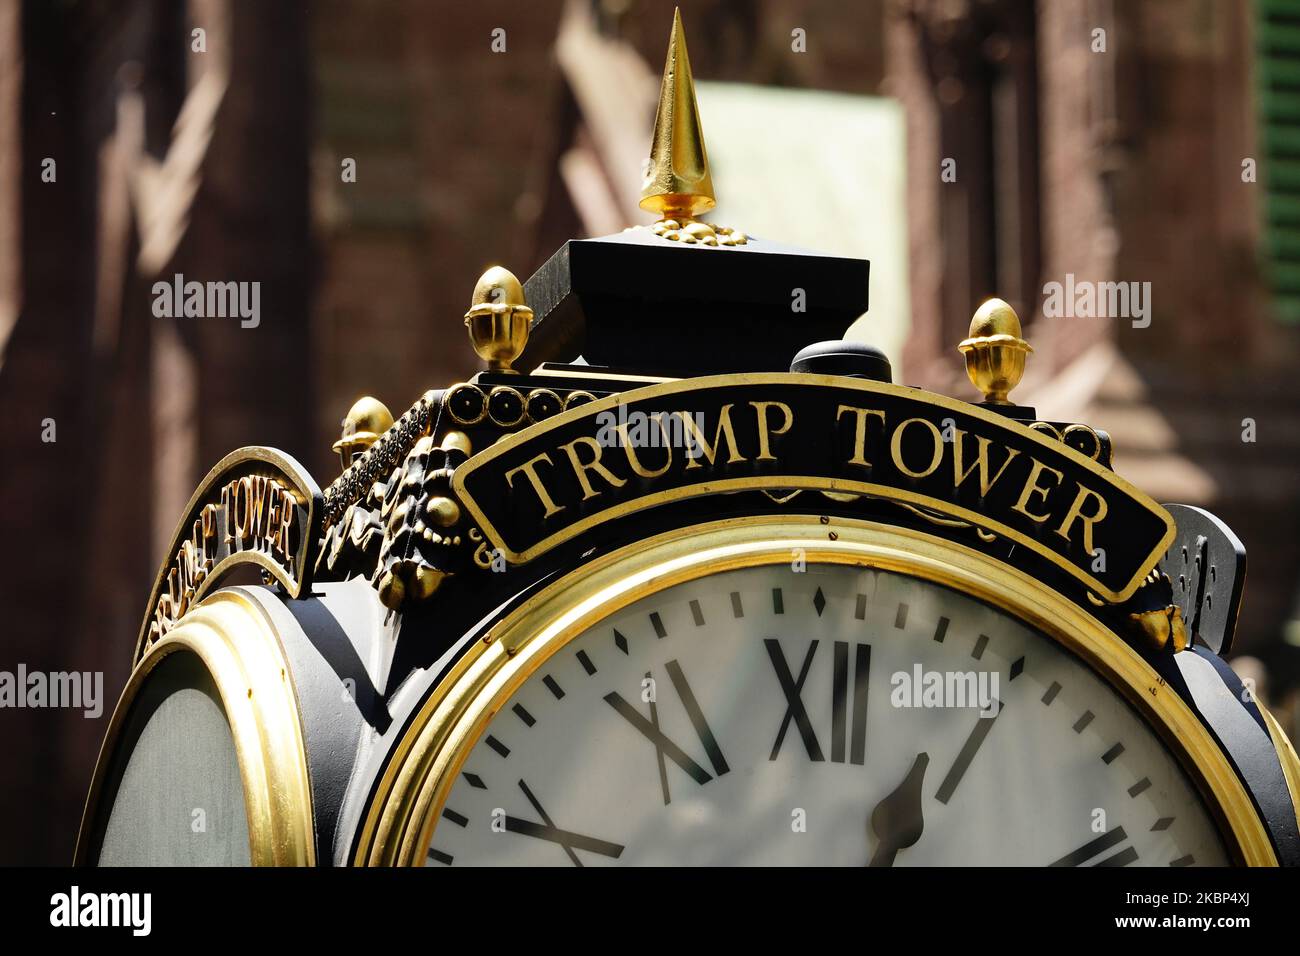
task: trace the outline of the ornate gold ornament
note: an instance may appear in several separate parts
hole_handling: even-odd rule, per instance
[[[456,527],[460,521],[460,508],[441,493],[455,463],[463,459],[463,454],[454,442],[435,449],[433,439],[427,435],[416,442],[399,473],[388,484],[380,516],[385,532],[374,582],[382,602],[391,609],[400,609],[407,598],[424,601],[435,592],[449,572],[445,552],[461,545],[461,538]]]
[[[957,346],[965,358],[967,373],[973,384],[983,393],[985,402],[989,404],[1010,405],[1008,393],[1018,385],[1024,373],[1026,358],[1033,348],[1021,336],[1021,324],[1014,310],[1003,299],[991,298],[982,304],[972,318],[968,337]]]
[[[503,267],[493,266],[484,272],[475,286],[470,309],[465,313],[465,322],[471,342],[477,354],[487,363],[489,370],[500,372],[513,372],[512,363],[523,351],[526,346],[534,311],[527,306],[522,286],[515,275]]]
[[[340,518],[348,506],[364,498],[376,481],[387,476],[401,461],[420,436],[429,432],[436,409],[441,407],[439,394],[435,391],[428,391],[364,452],[353,461],[345,470],[325,491],[324,524],[327,529]]]
[[[748,243],[748,237],[744,232],[694,219],[686,219],[680,220],[671,218],[658,220],[649,227],[658,236],[673,241],[680,241],[686,244],[694,244],[698,243],[708,246],[729,246],[744,245]]]
[[[1156,650],[1168,650],[1174,653],[1184,651],[1189,644],[1180,608],[1175,605],[1170,605],[1165,608],[1131,614],[1129,619],[1151,647]]]
[[[463,432],[448,431],[437,445],[427,434],[416,441],[398,468],[373,482],[364,498],[348,506],[341,519],[328,529],[318,560],[318,574],[334,578],[367,576],[385,606],[398,611],[411,601],[425,601],[435,593],[445,578],[468,566],[467,554],[472,553],[469,525],[450,489],[450,475],[472,452],[471,442]]]
[[[1191,643],[1185,624],[1181,608],[1174,603],[1172,582],[1168,575],[1154,568],[1146,576],[1132,602],[1138,607],[1128,613],[1129,630],[1137,640],[1138,645],[1152,652],[1180,653]]]
[[[332,450],[339,454],[342,468],[346,469],[358,455],[370,448],[394,423],[393,417],[386,405],[371,396],[363,396],[354,403],[341,423],[341,438],[332,445]]]

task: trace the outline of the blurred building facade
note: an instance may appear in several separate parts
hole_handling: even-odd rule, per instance
[[[106,715],[94,722],[75,713],[0,711],[0,729],[13,751],[0,792],[0,862],[68,861],[95,752],[126,670],[143,603],[174,521],[204,471],[239,444],[273,444],[300,458],[325,485],[338,470],[328,447],[355,397],[373,393],[398,413],[425,391],[474,371],[461,320],[477,275],[496,261],[525,277],[564,240],[645,220],[634,204],[673,4],[665,0],[445,3],[324,1],[307,7],[240,0],[0,1],[0,411],[0,527],[20,543],[0,577],[7,617],[0,667],[105,672]],[[1209,506],[1240,533],[1253,559],[1238,647],[1268,667],[1275,702],[1288,703],[1300,673],[1300,649],[1284,641],[1300,581],[1300,363],[1291,257],[1299,264],[1300,133],[1300,18],[1281,3],[1203,0],[697,0],[683,10],[696,79],[888,97],[903,105],[906,158],[908,344],[894,359],[896,380],[969,396],[956,347],[981,299],[998,294],[1015,305],[1037,350],[1018,398],[1056,419],[1085,420],[1113,433],[1117,469],[1157,498]],[[189,280],[262,281],[261,325],[154,317],[150,287],[180,272]],[[1150,322],[1044,316],[1042,287],[1069,275],[1084,281],[1150,282]],[[42,441],[45,420],[56,422],[57,442]],[[57,179],[42,181],[45,159],[56,160]],[[871,313],[853,331],[871,338]]]

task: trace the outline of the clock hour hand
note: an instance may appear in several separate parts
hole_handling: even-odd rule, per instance
[[[898,852],[915,844],[922,834],[924,825],[921,798],[922,783],[929,759],[925,752],[918,754],[908,774],[895,790],[880,801],[869,816],[869,829],[873,831],[878,841],[868,867],[891,867]]]
[[[617,859],[625,848],[621,845],[560,829],[553,822],[524,780],[520,779],[518,785],[543,822],[539,823],[509,816],[505,818],[505,831],[526,835],[556,843],[562,847],[576,867],[584,865],[573,850],[581,849]]]

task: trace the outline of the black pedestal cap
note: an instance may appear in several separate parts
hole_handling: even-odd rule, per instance
[[[879,348],[863,343],[835,340],[815,343],[800,350],[795,356],[790,366],[791,372],[837,375],[867,379],[887,383],[892,383],[892,372],[889,360]]]
[[[868,309],[869,264],[866,260],[813,252],[754,237],[744,246],[725,247],[669,241],[645,228],[610,236],[569,241],[524,284],[527,303],[535,315],[527,345],[513,367],[527,371],[544,362],[572,362],[580,355],[592,366],[683,376],[744,372],[785,371],[791,354],[807,341],[839,336]]]

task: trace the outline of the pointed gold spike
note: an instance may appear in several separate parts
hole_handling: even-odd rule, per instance
[[[641,209],[660,214],[663,219],[689,219],[714,207],[715,201],[680,12],[677,8],[674,17],[653,134],[650,162],[642,190]]]

